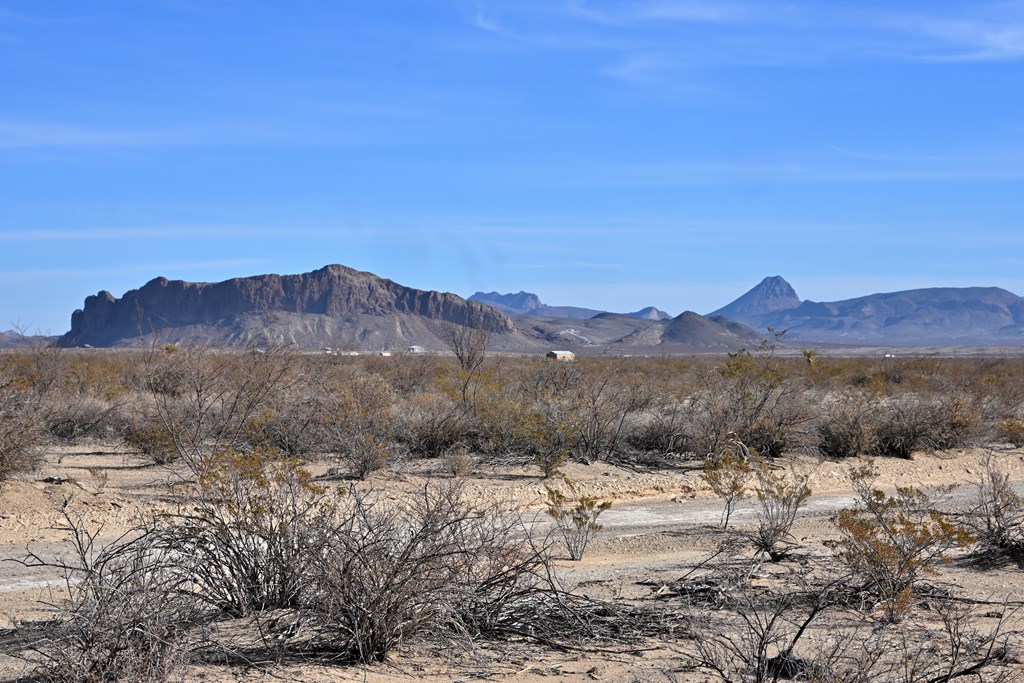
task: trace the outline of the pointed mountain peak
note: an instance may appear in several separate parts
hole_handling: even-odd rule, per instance
[[[760,283],[746,294],[758,293],[766,299],[795,300],[798,306],[801,301],[793,288],[783,277],[777,275],[765,277]]]
[[[759,327],[760,319],[764,316],[777,311],[791,309],[800,305],[801,300],[791,285],[782,276],[771,276],[763,279],[760,283],[731,303],[708,315],[721,315],[755,327]]]

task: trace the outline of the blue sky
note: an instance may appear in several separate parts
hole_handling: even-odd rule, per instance
[[[653,304],[675,315],[685,309],[707,312],[737,297],[767,275],[782,274],[805,299],[830,300],[911,287],[996,285],[1024,295],[1024,2],[689,0],[380,0],[373,2],[194,0],[0,1],[0,330],[15,324],[61,334],[84,297],[105,288],[118,296],[156,276],[207,282],[267,272],[296,273],[338,262],[413,286],[469,294],[477,290],[534,291],[547,303],[627,311]]]

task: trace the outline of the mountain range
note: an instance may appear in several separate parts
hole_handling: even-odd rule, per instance
[[[488,304],[512,316],[532,316],[581,320],[589,319],[607,311],[571,306],[551,306],[544,304],[536,294],[521,291],[514,294],[501,294],[497,292],[477,292],[470,296],[468,300]],[[648,306],[638,311],[623,314],[629,317],[646,320],[670,320],[672,316],[652,306]]]
[[[443,339],[445,325],[474,323],[492,330],[490,347],[496,351],[533,352],[559,347],[588,352],[639,353],[656,351],[687,352],[734,349],[759,343],[762,337],[754,331],[727,320],[706,319],[691,311],[668,321],[655,309],[628,315],[594,311],[591,317],[579,318],[581,307],[545,307],[535,295],[497,295],[503,308],[517,312],[514,318],[493,305],[447,293],[414,289],[374,275],[336,264],[312,272],[295,275],[260,275],[212,283],[197,283],[157,278],[117,298],[105,290],[86,298],[83,308],[72,313],[71,330],[57,340],[60,345],[104,347],[141,345],[151,341],[228,346],[287,344],[302,348],[326,347],[370,351],[398,349],[414,345],[437,351],[446,349]],[[529,316],[518,311],[524,307],[535,312]]]
[[[86,298],[83,308],[72,313],[71,330],[57,340],[61,346],[131,346],[157,339],[163,342],[233,346],[288,344],[303,348],[326,347],[370,351],[399,349],[415,345],[438,351],[444,350],[445,326],[473,323],[492,329],[491,348],[496,351],[531,353],[556,348],[614,354],[717,352],[757,346],[769,329],[786,332],[785,341],[851,344],[861,346],[943,344],[1024,344],[1024,299],[999,288],[933,288],[872,295],[835,302],[804,301],[781,276],[770,276],[734,301],[705,316],[687,310],[674,318],[652,306],[626,315],[573,306],[548,306],[532,293],[476,293],[467,300],[455,294],[409,288],[387,279],[339,265],[331,265],[308,273],[293,275],[266,274],[209,284],[157,278],[117,298],[105,290]]]
[[[964,345],[993,344],[1019,344],[1024,342],[1024,299],[1006,290],[994,287],[927,288],[875,294],[833,302],[801,301],[791,286],[781,276],[767,277],[740,298],[708,315],[722,315],[759,330],[772,329],[786,332],[786,340],[867,345],[912,345],[935,344]]]

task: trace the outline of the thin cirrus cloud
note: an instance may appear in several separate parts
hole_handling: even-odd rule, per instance
[[[648,21],[679,21],[709,23],[729,23],[748,20],[759,15],[754,6],[725,2],[709,2],[689,0],[660,0],[652,2],[639,2],[632,0],[624,2],[596,2],[585,0],[571,0],[567,4],[567,8],[572,14],[587,20],[609,25],[624,25]]]
[[[1018,16],[1007,20],[948,20],[928,18],[907,21],[922,34],[934,37],[944,47],[933,52],[925,51],[919,57],[924,60],[939,61],[1010,61],[1024,59],[1024,17]]]
[[[508,269],[552,270],[622,270],[626,268],[625,264],[617,263],[609,263],[578,261],[560,261],[556,262],[549,262],[545,263],[537,262],[503,263],[502,266]]]
[[[633,83],[664,84],[684,70],[717,64],[759,66],[824,63],[836,60],[911,62],[936,61],[1006,61],[1024,58],[1024,11],[1020,3],[954,3],[936,6],[925,13],[838,4],[819,5],[807,2],[745,3],[719,3],[679,0],[624,1],[572,0],[562,3],[516,5],[494,0],[477,3],[477,27],[519,41],[614,54],[613,61],[599,70],[600,75]],[[696,34],[690,27],[704,27]]]
[[[66,280],[99,275],[107,276],[121,274],[172,272],[227,268],[252,267],[264,265],[268,262],[262,259],[230,259],[226,260],[173,262],[169,263],[128,263],[110,266],[90,268],[55,268],[0,271],[0,281],[19,282]]]
[[[137,130],[57,123],[12,121],[0,121],[0,149],[59,148],[73,147],[78,148],[110,147],[125,148],[198,144],[211,140],[212,134],[208,131],[180,129],[163,129]]]
[[[299,147],[309,146],[326,147],[347,147],[395,144],[394,137],[367,125],[318,124],[296,125],[294,120],[271,120],[240,124],[236,122],[229,125],[214,121],[191,127],[165,126],[159,123],[146,127],[118,127],[86,124],[34,121],[0,120],[0,150],[63,149],[115,149],[258,145],[263,146]]]
[[[202,238],[208,240],[260,239],[266,241],[292,241],[297,238],[321,240],[337,239],[356,240],[363,238],[371,240],[389,236],[408,240],[420,235],[425,242],[433,239],[432,234],[422,234],[420,230],[382,227],[364,228],[347,226],[329,227],[257,227],[246,225],[215,225],[193,224],[122,228],[42,229],[22,229],[0,230],[0,242],[61,242],[82,241],[86,242],[103,241],[160,241],[177,242],[188,239]]]

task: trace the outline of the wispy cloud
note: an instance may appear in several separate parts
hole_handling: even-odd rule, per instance
[[[12,121],[0,121],[0,149],[55,148],[126,148],[183,145],[196,144],[210,141],[213,136],[212,131],[182,129],[150,130],[135,130],[64,124]]]
[[[212,121],[193,126],[165,125],[159,122],[146,127],[122,127],[86,124],[34,121],[0,120],[0,150],[51,149],[116,149],[227,146],[335,147],[388,146],[403,143],[401,137],[393,132],[388,136],[382,126],[365,122],[371,115],[361,114],[358,122],[334,121],[307,121],[305,125],[297,125],[296,120],[285,120],[282,113],[266,119],[227,123]]]
[[[503,263],[502,266],[508,268],[538,270],[621,270],[627,267],[624,264],[618,263],[588,262],[584,261],[560,260],[556,262],[541,263],[535,262]]]
[[[953,182],[1024,179],[1024,153],[1009,152],[999,155],[925,155],[882,153],[858,153],[840,148],[832,148],[839,154],[794,153],[790,155],[764,159],[750,158],[623,163],[577,169],[549,169],[552,174],[548,182],[588,186],[658,187],[754,184],[807,184]]]
[[[170,262],[166,263],[144,263],[136,262],[102,267],[80,268],[54,268],[0,271],[0,282],[22,282],[64,280],[70,280],[101,275],[108,276],[113,275],[142,273],[148,275],[155,273],[173,273],[185,271],[261,266],[267,264],[266,259],[226,259],[226,260]]]
[[[707,23],[730,23],[749,20],[759,15],[754,6],[728,2],[707,2],[699,0],[658,0],[650,1],[638,0],[593,2],[593,0],[570,0],[566,6],[573,15],[601,24],[620,26],[639,22],[660,21]]]
[[[1024,16],[1008,16],[1001,19],[988,20],[924,17],[910,17],[903,20],[902,24],[912,31],[937,39],[940,45],[934,50],[923,49],[920,59],[936,61],[1012,61],[1024,58]]]
[[[800,0],[761,3],[707,2],[700,0],[571,0],[561,3],[515,5],[498,0],[479,0],[475,23],[481,28],[516,40],[565,48],[604,52],[612,62],[596,69],[600,75],[630,83],[664,86],[676,82],[680,75],[700,67],[721,64],[747,66],[778,66],[846,62],[1007,61],[1024,59],[1024,4],[1016,2],[935,4],[925,13],[841,3],[818,4]]]

